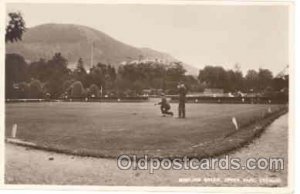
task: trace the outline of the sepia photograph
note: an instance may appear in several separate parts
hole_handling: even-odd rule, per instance
[[[267,192],[291,191],[292,179],[292,120],[294,115],[290,111],[293,62],[292,31],[293,2],[217,1],[175,1],[113,2],[94,1],[86,3],[82,1],[49,2],[43,1],[5,2],[4,24],[5,46],[3,51],[4,97],[3,149],[4,155],[4,186],[10,187],[26,185],[37,186],[96,186],[114,189],[125,186],[131,187],[183,189],[212,188],[250,189],[253,193],[258,189],[272,189]]]

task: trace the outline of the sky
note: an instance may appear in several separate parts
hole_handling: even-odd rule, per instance
[[[272,6],[212,5],[148,5],[126,4],[40,4],[16,4],[7,4],[7,11],[20,11],[25,19],[27,27],[32,27],[40,24],[51,23],[59,23],[78,24],[91,27],[101,31],[122,42],[137,47],[147,47],[168,53],[174,57],[184,62],[200,69],[207,65],[222,66],[226,69],[231,69],[238,63],[244,73],[250,69],[269,68],[275,75],[279,72],[289,63],[289,20],[288,6],[282,5]]]

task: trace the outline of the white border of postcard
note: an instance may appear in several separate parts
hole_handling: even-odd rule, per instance
[[[242,5],[246,6],[261,5],[267,6],[274,5],[284,5],[289,7],[289,66],[290,84],[289,92],[290,90],[289,99],[289,143],[288,186],[286,187],[273,188],[257,187],[194,187],[196,186],[188,187],[172,187],[124,186],[74,186],[42,185],[14,185],[10,184],[8,185],[4,184],[4,160],[5,162],[4,153],[4,115],[5,117],[4,108],[4,65],[1,66],[0,71],[0,86],[1,90],[0,95],[0,120],[1,124],[0,143],[0,189],[33,190],[77,190],[82,191],[91,190],[114,191],[164,191],[168,192],[172,191],[189,192],[201,192],[208,193],[212,192],[219,193],[227,193],[231,192],[240,193],[293,193],[294,177],[294,127],[294,114],[295,110],[294,93],[294,78],[295,74],[294,55],[294,1],[237,1],[212,1],[190,0],[0,0],[0,42],[1,40],[0,49],[0,64],[4,64],[5,50],[5,42],[4,38],[5,30],[5,16],[6,12],[5,8],[7,3],[28,3],[51,4],[64,4],[68,3],[73,4],[170,4],[209,5],[220,5],[229,6]]]

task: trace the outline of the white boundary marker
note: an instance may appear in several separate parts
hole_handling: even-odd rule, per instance
[[[13,124],[12,128],[11,135],[12,138],[16,138],[17,132],[17,124]]]
[[[238,124],[236,118],[237,117],[232,117],[232,122],[234,125],[237,131],[239,129]]]
[[[268,113],[272,113],[272,110],[270,106],[268,109]]]

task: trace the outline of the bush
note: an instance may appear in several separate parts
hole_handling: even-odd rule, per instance
[[[18,84],[17,96],[17,98],[22,98],[20,99],[28,98],[29,89],[29,85],[25,82],[22,82]]]
[[[89,91],[89,96],[92,97],[98,97],[99,95],[99,88],[96,84],[92,84],[91,86],[90,84]]]
[[[84,97],[84,93],[85,93],[83,85],[80,81],[77,81],[73,83],[71,87],[72,88],[71,91],[71,97],[75,97],[76,98],[80,97]]]

